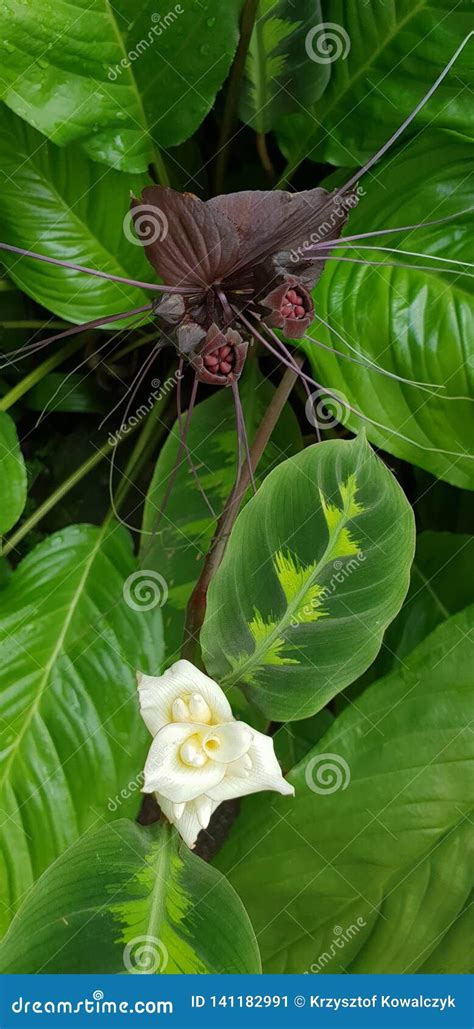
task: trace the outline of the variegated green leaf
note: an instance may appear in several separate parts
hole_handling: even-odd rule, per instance
[[[211,584],[201,642],[207,671],[226,687],[241,685],[267,717],[281,721],[307,717],[322,708],[331,698],[365,670],[378,652],[385,628],[398,612],[407,589],[414,544],[414,517],[404,495],[388,468],[377,458],[362,435],[352,441],[330,441],[313,446],[276,468],[237,519],[223,563]]]
[[[260,959],[254,933],[243,906],[234,890],[220,873],[197,857],[162,824],[146,829],[123,819],[82,838],[49,868],[27,898],[0,947],[0,968],[2,972],[29,973],[182,973],[187,974],[260,972]]]
[[[329,80],[330,70],[328,62],[310,62],[304,43],[310,31],[322,21],[320,0],[300,0],[297,5],[291,0],[260,0],[247,56],[240,103],[240,114],[243,120],[252,126],[258,133],[264,133],[275,127],[283,114],[299,113],[304,105],[311,105],[323,92]]]

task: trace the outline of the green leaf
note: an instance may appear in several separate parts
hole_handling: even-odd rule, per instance
[[[281,115],[301,110],[302,105],[310,105],[321,96],[329,79],[330,70],[327,64],[312,64],[309,60],[304,46],[309,27],[321,21],[321,8],[319,0],[301,0],[297,7],[291,0],[260,0],[248,51],[240,101],[240,117],[259,133],[265,133],[276,126]]]
[[[116,810],[136,814],[140,784],[130,785],[141,769],[148,742],[136,701],[135,669],[142,668],[158,672],[161,655],[161,624],[159,607],[142,613],[125,603],[124,585],[136,566],[128,533],[119,525],[100,528],[85,525],[71,526],[41,543],[20,564],[0,594],[0,726],[1,890],[0,919],[6,925],[27,888],[70,843],[99,820],[111,818]],[[126,795],[115,800],[123,788]]]
[[[441,385],[437,391],[404,384],[309,343],[304,345],[318,381],[342,394],[342,419],[352,427],[363,424],[371,441],[393,454],[422,467],[453,484],[474,489],[474,468],[472,454],[473,401],[451,398],[473,397],[474,362],[469,356],[474,328],[472,300],[472,278],[461,274],[462,267],[425,258],[425,254],[462,261],[473,261],[472,231],[473,215],[460,215],[447,224],[359,242],[417,252],[422,258],[371,250],[333,250],[333,256],[402,263],[404,268],[375,267],[330,259],[315,293],[316,313],[332,326],[333,333],[315,319],[310,331],[313,338],[354,358],[353,346],[363,362],[376,362],[391,373],[413,380]],[[396,158],[389,157],[351,215],[346,236],[453,215],[472,205],[467,182],[472,154],[466,145],[446,142],[439,134],[418,142]],[[344,399],[366,417],[359,420],[344,404]],[[417,271],[412,264],[433,265],[433,271]]]
[[[379,149],[414,109],[472,27],[472,10],[469,0],[461,0],[454,8],[450,0],[401,0],[396,5],[367,0],[362,4],[349,4],[342,0],[322,0],[322,19],[331,24],[325,44],[332,56],[330,81],[323,102],[284,119],[280,125],[282,148],[294,167],[308,157],[338,165],[360,165]],[[471,54],[468,45],[451,71],[409,128],[404,138],[418,134],[421,128],[432,125],[472,137],[472,116],[470,108]],[[322,27],[311,43],[316,66],[321,53]]]
[[[142,566],[159,572],[166,580],[169,592],[163,612],[167,659],[177,658],[182,641],[185,609],[210,544],[215,527],[215,523],[197,487],[187,462],[183,458],[157,533],[153,538],[144,534],[141,553]],[[216,514],[220,514],[235,481],[237,446],[233,400],[230,389],[218,389],[194,410],[189,433],[189,445],[201,484]],[[154,531],[172,469],[175,462],[179,441],[178,428],[176,423],[159,456],[148,492],[144,513],[143,528],[146,533]],[[253,362],[247,368],[241,386],[241,396],[248,437],[251,442],[273,396],[273,388],[261,375]],[[258,467],[258,482],[277,463],[300,448],[301,438],[297,420],[288,404],[279,421]]]
[[[425,532],[418,536],[414,561],[412,566],[410,588],[401,611],[388,628],[380,651],[371,671],[371,681],[395,669],[415,647],[438,625],[463,608],[474,603],[474,537],[446,532]]]
[[[452,533],[469,533],[473,523],[474,499],[471,491],[461,491],[445,482],[436,479],[427,472],[414,467],[412,471],[413,481],[413,506],[416,506],[417,521],[420,531],[431,531],[444,532],[447,525]]]
[[[334,717],[327,707],[310,718],[288,723],[279,727],[273,735],[274,746],[276,755],[284,773],[298,763],[328,730],[333,721]]]
[[[447,949],[445,972],[458,972],[457,953],[470,950],[463,911],[471,890],[472,852],[472,758],[473,652],[472,631],[474,608],[467,609],[437,628],[408,658],[403,669],[374,684],[336,720],[319,744],[289,776],[296,790],[296,799],[256,797],[245,803],[232,835],[216,862],[229,877],[247,908],[260,942],[264,972],[395,973],[439,970],[428,966],[430,954],[440,951],[443,935],[460,934],[459,946]]]
[[[451,972],[458,974],[470,974],[472,970],[472,961],[470,948],[466,945],[466,941],[472,940],[474,933],[474,912],[473,897],[471,893],[466,902],[465,907],[453,924],[442,938],[439,944],[419,970],[422,974],[443,974]]]
[[[2,41],[0,45],[3,99],[15,111],[60,146],[79,141],[90,158],[130,172],[144,171],[155,157],[154,144],[167,148],[189,138],[208,112],[226,75],[237,44],[240,0],[228,0],[224,18],[216,0],[173,4],[160,17],[155,0],[113,0],[99,0],[73,7],[37,0],[34,19],[18,0],[5,0],[2,10]]]
[[[18,520],[26,503],[27,489],[27,478],[25,466],[19,443],[15,424],[8,414],[0,411],[0,480],[1,484],[0,499],[0,536],[6,534]]]
[[[269,718],[281,721],[308,717],[323,707],[332,697],[365,670],[379,650],[384,629],[398,611],[406,592],[414,545],[413,513],[395,479],[371,450],[362,434],[357,440],[319,443],[277,466],[236,521],[223,562],[210,585],[206,618],[200,635],[206,671],[225,687],[239,684]]]
[[[162,824],[146,829],[124,819],[89,834],[70,848],[41,878],[25,902],[0,948],[0,967],[2,972],[43,973],[110,973],[139,972],[176,974],[239,973],[259,973],[260,965],[257,943],[247,915],[236,893],[220,873],[197,857]]]
[[[0,237],[3,242],[38,252],[46,256],[88,266],[111,274],[151,282],[152,271],[144,256],[143,248],[130,242],[124,234],[123,220],[129,208],[130,189],[137,194],[146,183],[145,178],[100,169],[75,148],[61,150],[49,143],[35,131],[0,104],[0,162],[3,174],[0,196]],[[77,323],[139,307],[150,301],[150,294],[140,289],[26,258],[1,252],[12,279],[29,295],[60,316]]]

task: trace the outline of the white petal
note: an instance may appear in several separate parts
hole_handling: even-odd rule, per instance
[[[137,676],[139,693],[141,714],[151,734],[155,735],[165,725],[175,720],[173,713],[173,705],[176,700],[191,695],[199,695],[211,710],[211,721],[217,724],[231,720],[233,716],[230,705],[223,692],[217,684],[188,661],[180,660],[175,663],[160,676],[150,676],[139,672]],[[208,722],[206,717],[203,721]]]
[[[163,727],[154,738],[145,764],[143,792],[159,792],[169,800],[178,804],[192,800],[220,782],[225,773],[225,767],[209,759],[203,767],[194,767],[184,764],[180,756],[180,749],[198,729],[206,733],[208,726],[196,726],[191,723],[172,723]]]
[[[183,814],[185,809],[185,803],[176,804],[176,802],[173,806],[173,814],[175,821],[179,821]]]
[[[207,828],[215,805],[209,796],[203,795],[194,800],[193,802],[200,825],[203,828]]]
[[[248,778],[250,768],[252,767],[252,763],[247,753],[243,757],[229,764],[226,771],[226,776],[232,777],[235,776],[241,778]]]
[[[266,790],[273,790],[283,794],[294,795],[294,788],[284,779],[274,752],[273,742],[272,738],[254,730],[252,743],[248,751],[248,756],[252,762],[252,766],[249,770],[244,768],[241,761],[227,766],[226,775],[220,783],[206,791],[211,798],[219,803],[224,800]]]
[[[212,728],[203,739],[203,747],[205,751],[215,762],[227,764],[243,757],[249,749],[254,735],[250,727],[245,722],[233,721]]]
[[[161,795],[156,793],[157,800],[164,815],[175,825],[183,839],[190,848],[194,847],[199,833],[203,827],[197,812],[197,805],[201,798],[189,802],[184,805],[184,811],[179,820],[176,820],[174,814],[174,805]],[[210,816],[218,805],[206,798],[206,803],[210,804]],[[208,821],[204,827],[207,827]]]

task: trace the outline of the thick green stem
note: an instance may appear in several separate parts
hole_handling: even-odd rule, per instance
[[[257,133],[256,140],[257,151],[263,168],[267,176],[273,179],[275,172],[267,147],[266,137],[265,133]]]
[[[155,145],[154,152],[154,159],[153,163],[156,171],[158,180],[161,185],[166,186],[170,186],[170,180],[167,168],[161,150]]]

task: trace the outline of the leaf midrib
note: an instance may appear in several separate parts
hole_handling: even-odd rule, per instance
[[[339,536],[350,520],[345,509],[341,520],[333,536],[329,533],[329,541],[313,572],[293,599],[287,606],[285,613],[262,643],[254,649],[245,662],[241,663],[236,670],[223,678],[222,684],[228,686],[233,685],[240,680],[248,668],[258,667],[260,663],[259,658],[267,653],[273,643],[282,633],[286,628],[294,611],[297,610],[308,591],[317,580],[321,571],[327,563],[330,555]]]
[[[131,66],[127,68],[129,79],[142,120],[142,127],[147,134],[150,147],[151,149],[151,142],[149,132],[148,123],[136,80],[131,67],[132,62],[128,62]],[[124,39],[119,29],[111,3],[111,0],[104,0],[106,14],[108,18],[124,58],[127,59],[127,51],[125,47]]]
[[[170,832],[165,830],[163,833],[163,841],[159,843],[158,850],[157,861],[155,866],[156,876],[151,896],[150,907],[147,929],[147,935],[151,937],[156,936],[158,931],[158,937],[160,940],[160,928],[165,919],[166,892],[166,888],[171,860],[171,848],[173,840]]]

